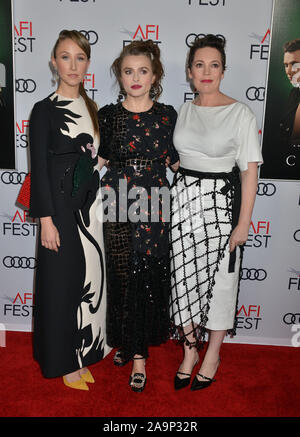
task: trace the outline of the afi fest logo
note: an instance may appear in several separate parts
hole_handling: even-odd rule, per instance
[[[248,239],[245,245],[247,247],[263,248],[267,248],[268,247],[269,239],[271,238],[270,229],[270,221],[263,220],[260,220],[256,221],[251,221],[248,237]]]
[[[16,123],[16,143],[17,147],[26,148],[28,147],[28,136],[29,120],[20,120],[22,121]]]
[[[14,298],[6,297],[11,303],[4,304],[3,313],[4,316],[11,315],[14,317],[27,317],[32,315],[33,303],[33,292],[25,292],[21,293],[19,291]]]
[[[254,39],[258,41],[258,43],[250,45],[250,57],[251,61],[253,59],[268,60],[269,52],[270,28],[266,32],[263,36],[253,33],[249,36]]]
[[[225,6],[227,0],[187,0],[189,6],[195,5],[198,6]]]
[[[259,324],[262,319],[260,316],[261,316],[261,305],[242,305],[239,309],[237,315],[237,328],[242,328],[250,330],[251,329],[257,330]]]
[[[95,94],[95,93],[99,90],[95,88],[95,74],[93,73],[87,73],[84,78],[83,83],[84,86],[87,93],[90,94],[90,98],[94,100]]]
[[[198,93],[196,92],[184,92],[184,98],[183,100],[184,102],[189,101],[194,101],[198,95]]]
[[[31,21],[21,21],[15,25],[14,28],[15,38],[14,36],[15,46],[15,52],[33,52],[33,41],[37,40],[33,36],[33,25]]]
[[[30,222],[28,219],[29,218],[27,210],[16,210],[13,217],[5,216],[10,220],[2,223],[2,231],[4,236],[18,236],[31,237],[35,237],[37,233],[37,223],[35,223],[35,219],[30,218]]]
[[[161,44],[161,41],[159,39],[159,31],[160,33],[159,25],[153,24],[149,24],[143,25],[139,24],[134,32],[129,31],[125,29],[121,32],[128,35],[132,38],[129,40],[123,40],[123,47],[124,47],[132,42],[132,41],[137,40],[146,40],[150,39],[154,41],[153,42],[157,44]]]
[[[294,275],[292,276],[290,276],[288,282],[288,290],[296,291],[300,291],[300,270],[297,270],[292,268],[288,271]]]

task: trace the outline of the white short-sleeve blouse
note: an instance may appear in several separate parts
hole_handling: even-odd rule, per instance
[[[249,107],[245,103],[237,102],[229,105],[219,106],[200,106],[196,105],[192,102],[185,102],[180,108],[174,133],[174,144],[180,156],[180,164],[183,168],[195,170],[203,172],[230,172],[235,165],[238,165],[240,171],[245,171],[248,167],[248,162],[257,162],[259,166],[263,162],[256,121],[255,116]]]

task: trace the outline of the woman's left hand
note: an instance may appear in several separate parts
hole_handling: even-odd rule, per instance
[[[170,166],[172,170],[172,171],[176,173],[180,165],[180,161],[178,159],[178,161]]]
[[[229,251],[232,252],[236,247],[237,246],[242,245],[246,242],[248,238],[249,226],[245,224],[238,224],[234,229],[229,240]]]
[[[178,170],[180,163],[179,159],[176,163],[175,163],[171,165],[170,164],[171,160],[169,156],[167,156],[165,162],[165,166],[171,168],[173,172],[176,172]]]

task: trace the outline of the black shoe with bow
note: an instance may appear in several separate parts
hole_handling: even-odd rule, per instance
[[[122,367],[126,365],[130,360],[131,359],[127,359],[125,360],[122,356],[122,352],[121,350],[117,350],[114,356],[113,361],[114,365],[119,366],[117,367]]]
[[[141,392],[144,390],[146,383],[147,379],[145,374],[137,372],[138,373],[135,373],[129,377],[129,384],[131,388],[134,392]],[[143,357],[134,357],[133,360],[145,359]]]
[[[144,390],[146,383],[147,379],[145,375],[141,373],[134,373],[134,375],[130,376],[129,380],[129,384],[134,392],[141,392]]]

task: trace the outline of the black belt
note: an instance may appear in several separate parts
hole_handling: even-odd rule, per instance
[[[165,158],[161,159],[159,158],[155,159],[135,158],[131,158],[133,159],[129,159],[122,161],[109,161],[109,166],[114,167],[121,169],[127,167],[133,167],[137,172],[137,170],[141,170],[148,167],[152,167],[154,163],[155,164],[164,164],[165,162]]]
[[[232,230],[237,226],[240,212],[241,202],[241,186],[239,174],[240,172],[238,167],[234,166],[231,172],[221,172],[217,173],[211,172],[202,172],[194,170],[186,169],[182,167],[179,167],[178,172],[183,175],[197,178],[202,179],[224,179],[225,184],[220,190],[224,195],[234,186],[235,192],[232,207]],[[236,247],[230,254],[228,273],[234,272],[234,268],[236,259]]]

